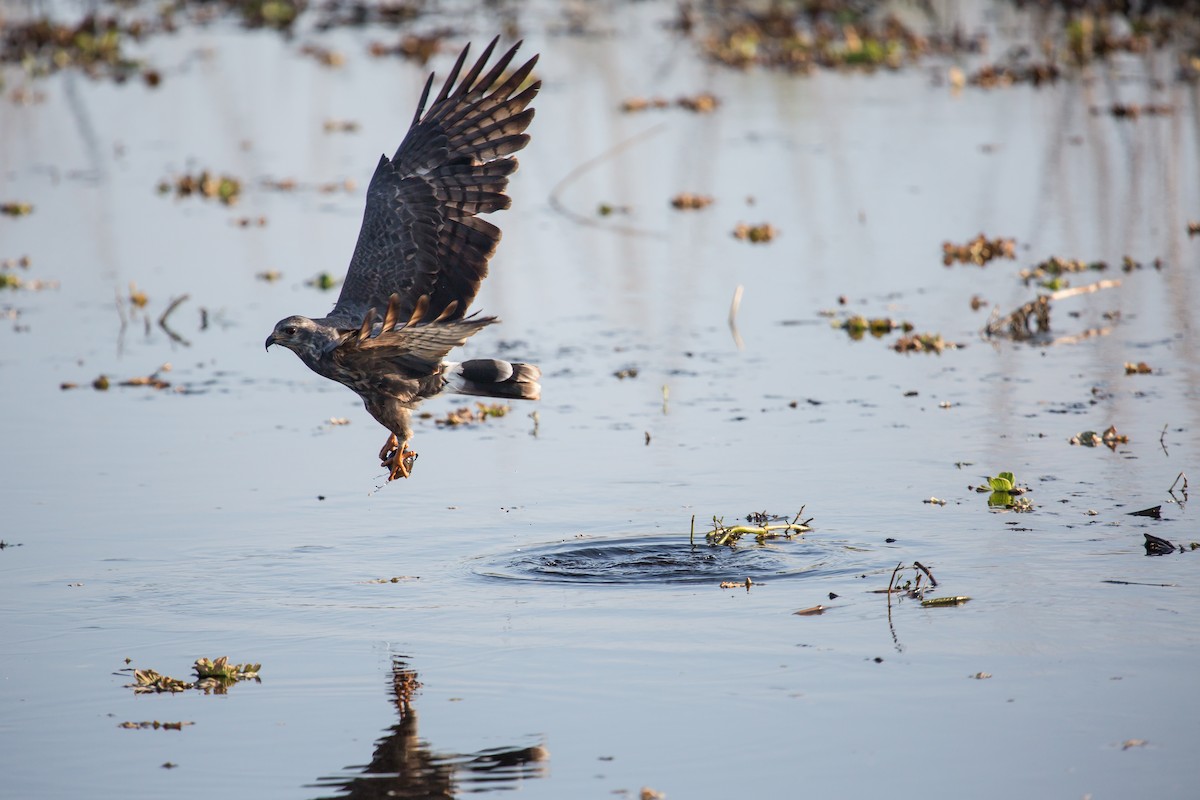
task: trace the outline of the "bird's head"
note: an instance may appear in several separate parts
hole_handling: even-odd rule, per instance
[[[291,316],[278,322],[265,344],[267,349],[274,344],[281,345],[293,351],[304,360],[317,359],[326,351],[330,336],[327,328],[306,317],[300,316]]]

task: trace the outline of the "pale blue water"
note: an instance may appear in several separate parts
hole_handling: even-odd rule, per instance
[[[36,82],[44,103],[0,106],[0,199],[33,203],[30,217],[0,217],[0,258],[31,256],[27,277],[60,281],[58,290],[0,293],[17,317],[0,325],[0,539],[21,545],[0,551],[0,789],[2,797],[326,797],[389,746],[410,760],[394,792],[514,790],[531,797],[605,797],[649,785],[673,798],[877,794],[919,784],[929,796],[1191,796],[1200,704],[1188,689],[1200,643],[1199,553],[1146,558],[1144,531],[1181,543],[1198,540],[1192,507],[1170,503],[1170,482],[1196,469],[1200,407],[1194,314],[1200,238],[1187,238],[1186,221],[1200,219],[1200,118],[1194,85],[1148,90],[1143,76],[1169,70],[1128,58],[1090,83],[955,94],[931,77],[944,63],[878,75],[734,73],[704,62],[657,24],[675,13],[671,3],[613,5],[606,37],[553,36],[557,7],[536,5],[522,23],[544,85],[496,260],[477,307],[505,321],[473,339],[469,353],[517,355],[543,365],[545,400],[470,430],[418,424],[414,478],[385,486],[374,456],[385,435],[351,394],[261,343],[280,316],[323,313],[334,300],[304,281],[345,268],[371,168],[401,137],[427,70],[365,53],[366,43],[396,35],[370,27],[288,39],[221,23],[144,43],[165,73],[161,88],[93,82],[69,72]],[[1123,286],[1056,304],[1052,328],[1061,336],[1117,322],[1109,335],[1042,349],[978,338],[989,312],[968,307],[974,293],[1006,311],[1034,297],[1014,273],[1049,256],[1166,262],[1166,269],[1109,274]],[[764,510],[792,516],[804,505],[816,528],[801,541],[716,553],[686,548],[689,525]],[[134,696],[124,661],[184,678],[196,657],[262,662],[262,681],[219,696]],[[968,347],[936,356],[894,354],[886,339],[852,342],[819,314],[845,295],[852,312],[906,319]],[[238,208],[156,195],[159,180],[207,166],[247,182]],[[930,609],[879,594],[897,562],[929,565],[945,594],[973,597],[962,607]],[[981,233],[1018,239],[1018,261],[944,269],[940,244]],[[1033,514],[995,514],[969,486],[1007,469],[1032,488]],[[621,99],[706,91],[723,100],[717,113],[619,113]],[[560,201],[598,224],[580,225],[551,209],[550,193],[579,164],[661,123],[661,127],[561,188]],[[1089,112],[1114,100],[1174,103],[1173,116],[1127,122]],[[116,383],[171,362],[172,389],[86,388],[102,372]],[[136,319],[121,332],[116,302],[133,280],[149,297],[149,331]],[[403,724],[391,696],[394,657],[422,682]],[[269,192],[265,178],[357,182],[351,193]],[[1068,446],[1070,435],[1114,425],[1131,439],[1114,452]],[[309,38],[345,52],[347,65],[332,71],[297,53]],[[766,221],[782,234],[757,248],[730,237],[736,223]],[[702,212],[674,212],[667,200],[681,190],[711,193],[718,202]],[[169,323],[190,345],[175,344],[154,323],[171,298],[188,293]],[[182,731],[119,730],[120,721],[195,721]],[[725,322],[736,286],[743,285],[739,352]],[[470,14],[462,38],[489,39],[496,22]],[[358,120],[356,134],[323,133],[325,118]],[[1125,377],[1125,361],[1148,361],[1155,375]],[[493,769],[489,756],[546,751]],[[631,214],[599,219],[599,203],[631,207]],[[987,4],[961,12],[970,27],[989,17]],[[1164,502],[1161,522],[1127,513]],[[426,405],[437,416],[459,404],[451,398]],[[751,591],[717,587],[750,575]],[[262,229],[231,222],[264,214]],[[791,614],[822,603],[823,616]]]

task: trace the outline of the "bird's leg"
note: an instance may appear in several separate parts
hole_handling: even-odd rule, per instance
[[[407,449],[408,441],[401,443],[395,434],[391,434],[380,452],[381,466],[390,469],[388,481],[409,477],[417,454]]]

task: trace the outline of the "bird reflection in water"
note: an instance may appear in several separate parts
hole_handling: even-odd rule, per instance
[[[376,745],[371,761],[366,765],[348,768],[358,774],[322,778],[314,785],[323,789],[336,789],[338,793],[326,798],[400,798],[406,800],[448,798],[488,791],[514,789],[523,780],[543,777],[547,770],[548,752],[542,745],[491,748],[468,754],[440,753],[419,738],[417,714],[413,706],[413,697],[421,686],[415,671],[410,669],[403,658],[396,657],[392,666],[392,699],[400,719]]]

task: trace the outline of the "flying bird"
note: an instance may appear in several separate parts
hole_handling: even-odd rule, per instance
[[[288,347],[312,370],[357,392],[368,412],[391,432],[378,456],[392,479],[409,476],[416,454],[407,448],[412,436],[411,411],[419,402],[444,391],[495,398],[539,399],[538,366],[495,359],[446,361],[449,352],[498,318],[466,313],[478,291],[502,232],[479,215],[509,208],[508,178],[519,166],[513,154],[525,147],[531,138],[525,132],[535,113],[529,106],[541,86],[540,79],[526,85],[538,56],[505,75],[521,43],[508,50],[485,72],[499,38],[495,38],[460,80],[470,45],[464,48],[434,101],[426,109],[435,76],[429,76],[409,130],[391,160],[382,155],[368,187],[363,222],[338,301],[328,315],[316,319],[293,315],[278,322],[265,344]]]

